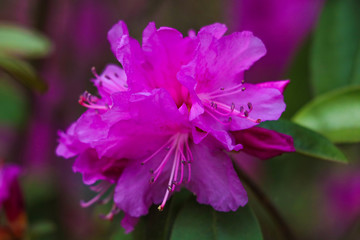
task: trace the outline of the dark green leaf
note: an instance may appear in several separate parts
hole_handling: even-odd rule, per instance
[[[319,94],[352,84],[360,82],[359,78],[355,77],[355,73],[358,69],[360,63],[359,59],[360,43],[360,0],[327,0],[319,21],[318,27],[315,32],[312,54],[311,71],[312,69],[312,79],[314,86],[315,93]],[[357,67],[354,65],[357,60]]]
[[[171,236],[171,240],[196,240],[200,239],[215,240],[228,240],[232,239],[251,240],[261,240],[262,238],[260,227],[256,218],[248,206],[241,208],[241,207],[235,212],[217,212],[212,207],[205,205],[200,205],[193,201],[189,201],[179,213],[178,217],[175,221],[173,230]]]
[[[40,34],[35,32],[16,25],[3,23],[4,24],[0,24],[0,52],[19,56],[30,57],[42,57],[47,55],[51,51],[51,46],[50,42],[47,38]]]
[[[277,121],[269,121],[261,123],[259,126],[292,136],[294,140],[294,145],[297,152],[314,157],[322,159],[327,160],[344,163],[348,162],[347,158],[344,155],[333,143],[323,136],[311,130],[298,125],[289,121],[283,120],[279,120]]]
[[[158,209],[158,206],[153,205],[149,210],[149,214],[141,218],[134,231],[132,235],[133,235],[134,240],[150,240],[148,239],[164,240],[169,239],[172,227],[174,223],[176,217],[184,202],[192,195],[189,191],[182,190],[173,195],[170,200],[166,205],[164,210],[161,213]]]
[[[7,79],[3,78],[4,79],[0,79],[0,123],[9,126],[17,127],[23,123],[26,117],[28,111],[27,108],[27,104],[26,99],[23,92],[18,88],[12,82]]]
[[[6,72],[15,79],[17,80],[27,87],[31,89],[34,89],[40,92],[44,92],[47,88],[47,86],[43,80],[38,76],[32,66],[26,62],[9,56],[3,55],[0,54],[0,70],[2,70]]]
[[[302,108],[293,118],[294,122],[319,132],[334,142],[339,143],[360,142],[360,85],[343,89],[337,90],[319,97],[315,99]]]
[[[55,227],[54,223],[47,221],[42,221],[44,222],[39,222],[35,224],[30,227],[30,233],[32,236],[33,237],[37,236],[37,237],[45,235],[47,235],[54,232],[56,229],[56,225]]]

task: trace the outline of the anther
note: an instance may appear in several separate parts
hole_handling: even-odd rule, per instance
[[[159,211],[163,211],[164,207],[161,205],[159,205],[158,208]]]
[[[235,108],[235,104],[233,103],[232,102],[231,108],[231,112],[233,112]]]
[[[250,101],[247,105],[249,110],[251,111],[253,108],[252,103]]]
[[[154,183],[154,177],[152,176],[149,181],[150,184]]]
[[[244,116],[247,117],[249,116],[249,113],[246,109],[244,112]]]
[[[240,90],[245,91],[247,89],[244,87]]]
[[[168,191],[170,191],[170,192],[173,190],[172,186],[169,185],[168,187]]]
[[[244,84],[245,82],[245,80],[242,80],[241,83]]]
[[[256,122],[257,123],[261,123],[263,121],[261,119],[257,119]]]
[[[243,113],[244,111],[244,107],[242,106],[240,106],[240,112]]]
[[[222,87],[219,89],[223,91],[225,89]]]

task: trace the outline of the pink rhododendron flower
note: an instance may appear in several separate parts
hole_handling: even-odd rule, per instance
[[[238,32],[224,36],[226,29],[225,25],[217,23],[202,28],[197,34],[191,30],[187,38],[175,29],[164,27],[157,29],[154,23],[150,23],[144,30],[142,44],[130,37],[125,23],[121,21],[109,31],[108,36],[112,50],[122,66],[109,65],[100,76],[94,70],[94,83],[99,92],[99,98],[86,92],[81,96],[79,102],[88,109],[77,121],[70,126],[66,133],[60,132],[60,143],[57,149],[57,154],[66,158],[77,156],[72,170],[82,173],[84,182],[89,185],[104,180],[91,188],[99,193],[95,198],[82,205],[87,206],[99,200],[114,183],[114,192],[104,201],[114,200],[114,208],[105,218],[110,218],[119,211],[125,211],[125,216],[121,224],[130,232],[140,216],[147,214],[150,206],[154,203],[162,210],[170,196],[184,186],[195,194],[199,203],[209,204],[219,211],[233,211],[247,203],[247,195],[234,169],[227,151],[241,151],[246,146],[252,146],[247,153],[252,154],[265,148],[262,158],[271,157],[280,153],[294,150],[291,137],[264,129],[258,130],[250,130],[262,121],[278,119],[285,108],[282,93],[289,81],[284,81],[262,84],[248,84],[244,82],[243,73],[257,60],[265,54],[266,50],[261,41],[249,32]],[[255,137],[238,137],[245,129],[247,136],[261,132],[267,138]]]

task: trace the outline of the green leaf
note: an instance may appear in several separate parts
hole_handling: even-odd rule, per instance
[[[265,128],[289,135],[293,137],[295,149],[299,153],[318,158],[342,163],[347,163],[348,161],[342,152],[329,140],[323,136],[311,130],[298,125],[289,121],[283,120],[276,121],[267,121],[260,124],[259,126]]]
[[[26,62],[9,56],[3,55],[0,54],[0,70],[4,71],[24,85],[29,88],[32,89],[36,90],[40,92],[45,92],[47,88],[47,86],[45,82],[36,74],[36,72],[31,65]]]
[[[309,128],[321,133],[332,141],[338,143],[345,143],[360,142],[360,86],[354,86],[328,93],[318,97],[306,105],[294,116],[293,121],[301,125]]]
[[[320,94],[337,88],[346,86],[350,84],[360,84],[359,75],[356,76],[356,70],[359,73],[360,61],[360,30],[360,0],[328,0],[325,5],[315,32],[311,63],[312,79],[314,86],[315,93]]]
[[[263,239],[258,222],[250,208],[247,206],[243,208],[240,207],[237,212],[217,212],[212,207],[205,205],[199,205],[194,200],[187,203],[179,213],[177,218],[175,221],[170,240],[196,240],[200,239],[217,240],[229,240],[233,239],[250,240],[259,240]]]
[[[38,222],[30,227],[30,235],[34,238],[41,236],[47,235],[52,233],[55,232],[56,228],[55,224],[53,222],[47,221],[41,221],[43,222]]]
[[[23,92],[18,88],[14,84],[14,83],[7,79],[1,77],[0,82],[0,123],[3,125],[15,127],[19,126],[25,122],[26,117],[28,113],[28,107],[26,99]]]
[[[118,239],[125,240],[132,240],[134,239],[132,235],[130,234],[126,234],[124,229],[122,227],[118,227],[116,232],[111,235],[110,240],[120,240]]]
[[[189,191],[184,189],[174,194],[166,205],[164,210],[160,212],[157,205],[153,205],[149,210],[149,213],[141,218],[134,231],[132,234],[134,240],[146,240],[151,239],[164,240],[169,239],[170,235],[175,219],[183,204],[192,195]]]
[[[43,57],[47,55],[51,50],[51,44],[49,40],[44,36],[38,33],[16,25],[7,23],[2,23],[0,26],[0,52],[5,53],[12,55],[27,57]]]

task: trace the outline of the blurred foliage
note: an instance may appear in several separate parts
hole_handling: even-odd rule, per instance
[[[360,62],[360,1],[356,0],[328,0],[325,5],[316,30],[314,34],[314,42],[312,47],[311,62],[311,68],[313,87],[317,95],[323,93],[352,84],[360,84],[360,74],[359,76]]]
[[[19,26],[14,24],[8,23],[0,22],[0,52],[4,53],[8,55],[30,58],[35,58],[44,57],[48,55],[51,50],[52,46],[50,42],[46,37],[41,34]]]
[[[252,211],[248,206],[241,208],[235,212],[220,212],[216,211],[211,207],[207,205],[200,205],[194,201],[196,199],[192,199],[185,203],[184,207],[180,211],[178,216],[174,224],[174,229],[171,235],[171,240],[181,240],[185,239],[190,240],[204,239],[223,240],[237,239],[248,240],[259,240],[263,239],[258,221]]]
[[[333,91],[322,95],[316,98],[305,106],[294,116],[293,120],[299,124],[319,132],[334,142],[339,143],[360,142],[360,86],[355,86]]]
[[[14,127],[17,128],[25,123],[25,119],[28,113],[28,105],[26,99],[23,94],[24,94],[19,87],[15,84],[7,77],[3,76],[0,80],[0,124],[10,127]]]
[[[7,73],[16,80],[17,80],[25,86],[29,88],[37,91],[42,92],[46,91],[47,87],[46,83],[40,78],[36,72],[36,70],[28,63],[22,60],[9,56],[0,54],[0,69],[6,72]]]

